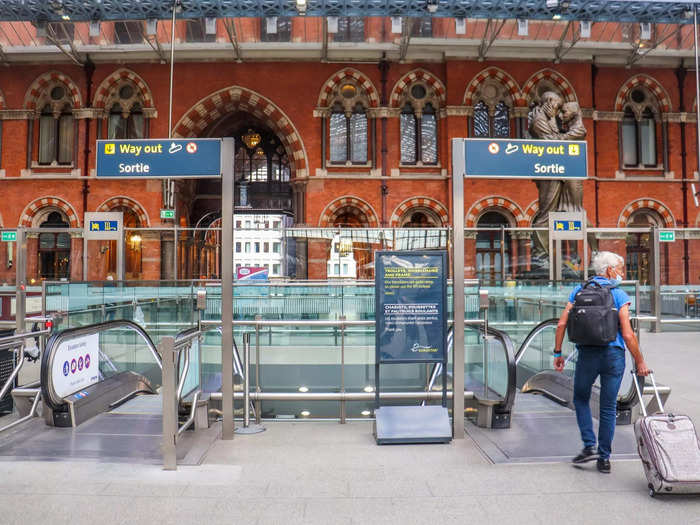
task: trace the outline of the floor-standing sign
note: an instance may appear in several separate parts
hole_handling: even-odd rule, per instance
[[[97,140],[97,165],[96,174],[98,178],[127,178],[131,179],[164,178],[222,178],[222,254],[230,254],[222,257],[222,406],[223,412],[222,439],[233,439],[233,335],[232,330],[233,308],[233,218],[234,184],[233,172],[234,142],[232,138],[217,139],[159,139],[137,140]],[[177,424],[176,414],[166,414],[175,418],[169,425]],[[167,416],[164,411],[164,425]]]
[[[123,219],[123,212],[85,212],[84,217],[83,246],[83,272],[84,280],[88,280],[88,242],[92,240],[115,240],[117,251],[116,257],[117,281],[124,280],[125,265],[124,258],[124,242]]]
[[[560,141],[497,139],[452,139],[452,178],[453,200],[452,210],[453,240],[454,311],[453,366],[453,385],[464,385],[464,321],[465,309],[464,286],[464,219],[466,211],[464,207],[464,178],[501,178],[550,180],[557,182],[569,179],[585,179],[587,175],[587,150],[585,141]],[[457,395],[456,388],[453,397],[453,430],[455,438],[464,438],[464,395]]]
[[[452,435],[447,408],[447,313],[446,305],[447,252],[435,250],[410,252],[378,251],[375,255],[375,308],[376,314],[375,399],[376,411],[375,434],[378,444],[399,443],[450,442]],[[380,365],[396,363],[442,363],[442,406],[380,406],[381,382]]]

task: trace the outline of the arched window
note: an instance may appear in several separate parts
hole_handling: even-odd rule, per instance
[[[512,102],[508,89],[495,78],[487,78],[479,87],[474,97],[476,101],[473,108],[471,137],[510,137],[510,109]]]
[[[70,234],[66,233],[47,232],[39,234],[39,242],[38,253],[40,272],[40,278],[49,280],[66,279],[70,277],[70,255],[71,239]],[[40,226],[40,228],[68,228],[69,224],[59,212],[50,212],[46,220]]]
[[[347,81],[338,88],[335,94],[335,99],[331,106],[329,125],[330,164],[366,164],[368,160],[368,122],[366,110],[368,101],[365,90],[353,81]]]
[[[109,111],[107,135],[107,139],[140,139],[145,137],[145,120],[138,91],[133,85],[126,83],[117,89],[110,98],[111,107]]]
[[[509,223],[505,216],[495,211],[488,211],[481,216],[477,223],[477,228],[489,228],[477,232],[476,243],[476,270],[477,278],[486,283],[493,283],[501,280],[502,272],[508,275],[511,270],[511,235],[509,231],[504,232],[504,238],[502,238],[501,227],[508,227]]]
[[[641,88],[635,88],[628,94],[622,120],[620,124],[620,133],[621,163],[623,168],[658,168],[658,150],[659,144],[657,126],[660,116],[659,108],[656,98],[645,89]]]
[[[437,132],[438,126],[437,119],[439,104],[439,100],[432,86],[426,84],[422,82],[416,82],[404,91],[400,116],[400,138],[401,164],[408,165],[414,164],[419,165],[434,165],[438,163],[438,139]]]
[[[109,210],[115,212],[123,212],[123,225],[126,231],[125,240],[126,240],[124,258],[125,256],[125,279],[135,279],[141,277],[142,271],[142,254],[143,232],[136,230],[129,231],[130,228],[138,228],[143,226],[140,222],[137,214],[130,208],[121,206]],[[108,272],[114,275],[117,274],[117,241],[105,241],[108,245]]]
[[[41,112],[39,116],[39,133],[38,162],[42,165],[70,165],[73,161],[74,140],[75,128],[71,105],[67,89],[62,85],[55,85],[48,93],[48,99],[41,106]]]

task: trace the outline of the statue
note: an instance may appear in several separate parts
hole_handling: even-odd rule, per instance
[[[529,130],[531,135],[535,138],[545,140],[584,140],[586,136],[586,130],[583,124],[579,105],[575,102],[564,103],[561,97],[556,93],[549,91],[542,95],[540,104],[534,107],[530,115],[531,119]],[[533,227],[548,227],[548,212],[579,212],[583,210],[583,180],[557,180],[536,180],[539,209],[533,220]],[[546,259],[548,250],[548,235],[544,232],[537,232],[535,248],[533,252],[533,258]]]

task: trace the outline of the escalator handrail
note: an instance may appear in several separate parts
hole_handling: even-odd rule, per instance
[[[63,404],[63,399],[56,394],[51,379],[51,373],[56,352],[62,342],[82,336],[98,334],[105,331],[118,328],[128,328],[136,332],[142,337],[158,366],[162,370],[161,358],[151,338],[140,325],[128,320],[113,320],[100,323],[63,330],[52,335],[47,342],[45,350],[42,355],[40,371],[42,398],[49,407],[56,409]]]
[[[506,353],[507,375],[507,385],[505,398],[500,404],[496,406],[496,410],[511,410],[514,403],[517,390],[517,383],[516,378],[517,370],[515,358],[514,343],[508,334],[489,325],[487,331],[489,336],[494,337],[500,341]],[[479,328],[480,334],[484,329],[483,324]]]

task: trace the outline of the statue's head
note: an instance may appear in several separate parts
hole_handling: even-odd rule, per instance
[[[575,118],[580,112],[579,104],[576,102],[567,102],[562,105],[561,110],[560,116],[563,122],[568,122]]]
[[[548,117],[552,118],[557,115],[558,112],[562,105],[563,101],[561,97],[556,93],[551,91],[547,91],[542,94],[541,98],[542,106],[544,110]]]

